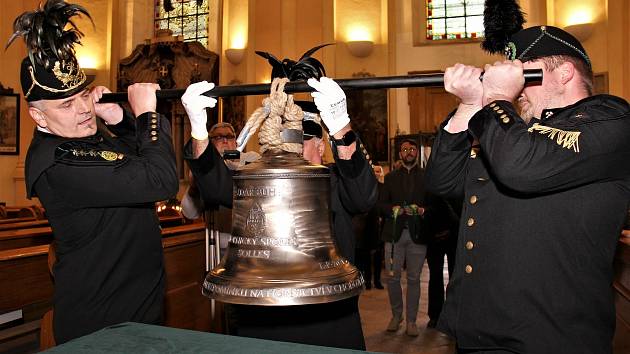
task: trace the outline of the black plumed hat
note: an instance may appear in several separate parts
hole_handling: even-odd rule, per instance
[[[272,68],[271,78],[287,78],[292,81],[299,80],[307,80],[310,78],[318,79],[325,75],[325,70],[323,64],[318,60],[310,56],[318,50],[333,43],[330,43],[317,46],[308,50],[296,61],[286,58],[281,61],[271,54],[266,52],[256,51],[256,54],[268,60]],[[295,101],[294,103],[302,109],[303,113],[302,127],[304,140],[308,140],[314,137],[323,138],[323,130],[320,124],[319,111],[316,106],[312,101]]]
[[[484,26],[485,38],[482,44],[482,48],[492,54],[503,53],[510,60],[518,59],[522,61],[528,61],[544,57],[558,55],[565,55],[578,58],[591,67],[591,63],[589,58],[580,42],[568,32],[553,26],[536,26],[522,29],[524,22],[524,16],[516,0],[486,0],[484,11]]]
[[[79,65],[75,55],[74,44],[80,44],[80,39],[83,35],[72,21],[71,17],[83,14],[92,20],[86,9],[79,5],[69,4],[62,0],[48,0],[45,4],[40,6],[37,10],[23,13],[13,22],[14,32],[7,44],[7,48],[17,37],[23,37],[27,47],[28,56],[22,60],[20,76],[22,89],[26,100],[30,102],[46,99],[60,99],[69,97],[81,91],[91,83],[94,78],[88,78]]]
[[[544,57],[558,55],[564,55],[574,57],[581,60],[591,67],[591,61],[581,43],[573,36],[567,32],[559,28],[551,26],[535,26],[520,31],[511,36],[510,40],[506,46],[505,53],[507,58],[512,60],[518,59],[524,62]]]
[[[298,61],[286,58],[281,61],[271,53],[259,51],[255,51],[256,54],[268,60],[269,63],[272,67],[271,79],[280,78],[287,78],[292,81],[299,80],[307,80],[310,78],[314,78],[318,79],[322,76],[326,76],[323,64],[315,58],[311,57],[316,51],[333,43],[326,44],[320,45],[310,49],[303,54]]]

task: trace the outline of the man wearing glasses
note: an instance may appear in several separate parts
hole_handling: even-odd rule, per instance
[[[223,156],[225,164],[231,172],[247,162],[252,162],[260,157],[259,153],[253,152],[241,153],[239,159],[230,159],[225,156],[225,151],[234,150],[237,148],[235,131],[232,125],[226,122],[222,122],[216,124],[211,127],[208,135],[210,141],[220,156]],[[212,206],[208,209],[215,211],[213,217],[209,217],[212,228],[220,231],[220,249],[222,255],[227,246],[230,238],[231,226],[231,204],[220,204]],[[202,216],[204,209],[196,183],[191,176],[191,182],[190,186],[182,198],[182,211],[185,217],[189,219],[196,219]]]
[[[418,147],[417,142],[411,139],[406,139],[401,142],[399,156],[403,165],[386,176],[382,191],[379,196],[378,208],[385,220],[382,237],[385,242],[385,252],[386,266],[390,276],[388,282],[388,293],[393,316],[387,328],[388,331],[394,332],[398,330],[403,319],[403,304],[401,282],[400,282],[403,264],[406,263],[407,277],[406,316],[406,334],[410,336],[419,336],[416,321],[420,296],[420,276],[426,253],[426,242],[420,233],[420,222],[424,212],[424,172],[418,164]]]

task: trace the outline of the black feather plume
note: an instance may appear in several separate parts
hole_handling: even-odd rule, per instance
[[[71,20],[71,17],[85,15],[93,22],[87,10],[82,6],[74,4],[69,4],[62,0],[49,0],[35,11],[26,12],[19,16],[13,23],[14,32],[6,43],[5,50],[17,37],[23,37],[26,44],[31,62],[36,62],[48,69],[52,66],[55,61],[68,60],[73,60],[75,53],[74,45],[79,43],[83,34]]]
[[[313,54],[319,49],[335,43],[329,43],[312,48],[304,53],[297,62],[293,60],[286,58],[281,61],[271,54],[266,52],[256,51],[255,53],[268,60],[268,61],[272,67],[272,71],[271,75],[272,79],[277,78],[287,78],[292,81],[301,80],[306,80],[310,78],[319,78],[326,75],[323,64],[318,60],[310,56]]]
[[[516,0],[486,0],[484,10],[484,24],[485,38],[481,45],[484,50],[492,54],[503,53],[511,35],[521,30],[525,21],[523,12]]]

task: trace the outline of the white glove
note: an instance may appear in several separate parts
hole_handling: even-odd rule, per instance
[[[204,93],[213,89],[215,85],[206,81],[202,81],[189,85],[181,99],[181,101],[185,109],[191,124],[191,136],[197,140],[204,140],[208,138],[207,123],[207,117],[206,108],[215,108],[217,100],[214,98],[202,95]]]
[[[350,121],[347,111],[346,95],[339,85],[331,79],[326,77],[321,77],[319,82],[313,78],[308,79],[307,84],[317,90],[310,95],[314,98],[314,102],[320,112],[321,117],[328,129],[330,135],[334,135],[348,124]]]

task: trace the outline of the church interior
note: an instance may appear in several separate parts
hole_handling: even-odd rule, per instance
[[[191,83],[204,80],[223,86],[270,83],[272,66],[257,51],[295,60],[312,48],[329,43],[311,55],[322,63],[327,77],[345,79],[442,74],[446,68],[458,62],[479,67],[503,59],[480,49],[483,28],[480,16],[458,15],[444,25],[433,19],[440,7],[465,2],[483,13],[483,0],[452,1],[407,0],[71,0],[89,10],[94,24],[84,17],[75,22],[84,35],[75,55],[88,76],[94,77],[93,85],[102,85],[118,93],[137,81],[159,83],[162,89],[184,89]],[[0,164],[0,352],[25,353],[53,347],[51,313],[54,280],[50,273],[53,232],[46,218],[46,212],[37,198],[28,199],[25,183],[25,159],[36,126],[20,89],[20,62],[27,54],[25,44],[19,40],[0,52]],[[164,326],[213,333],[224,333],[223,310],[199,291],[208,268],[207,233],[204,221],[184,219],[179,203],[190,184],[190,172],[183,158],[183,147],[190,137],[190,126],[184,109],[177,99],[158,101],[158,110],[171,120],[180,187],[176,199],[164,201],[156,205],[161,226],[167,282]],[[595,93],[616,95],[630,101],[630,2],[626,0],[520,0],[520,5],[526,15],[526,26],[549,25],[565,29],[580,40],[592,60]],[[373,163],[390,172],[399,155],[396,147],[404,136],[428,141],[450,111],[456,107],[458,102],[439,85],[367,90],[348,93],[348,107],[353,125],[361,134]],[[425,269],[421,280],[420,336],[411,338],[384,332],[389,314],[386,291],[373,289],[361,294],[360,311],[368,351],[416,353],[454,353],[453,343],[434,329],[426,328],[426,301],[428,273]],[[618,243],[614,282],[617,325],[613,346],[615,353],[630,353],[630,244]],[[209,123],[230,122],[238,133],[267,94],[223,97],[209,115]],[[41,0],[3,0],[0,16],[0,38],[6,42],[13,32],[13,20],[22,13],[37,8]],[[246,151],[258,151],[257,139],[250,139]],[[452,36],[447,27],[461,26],[463,32]],[[332,154],[328,146],[323,161],[332,162]],[[298,99],[311,99],[307,93],[295,93]]]

